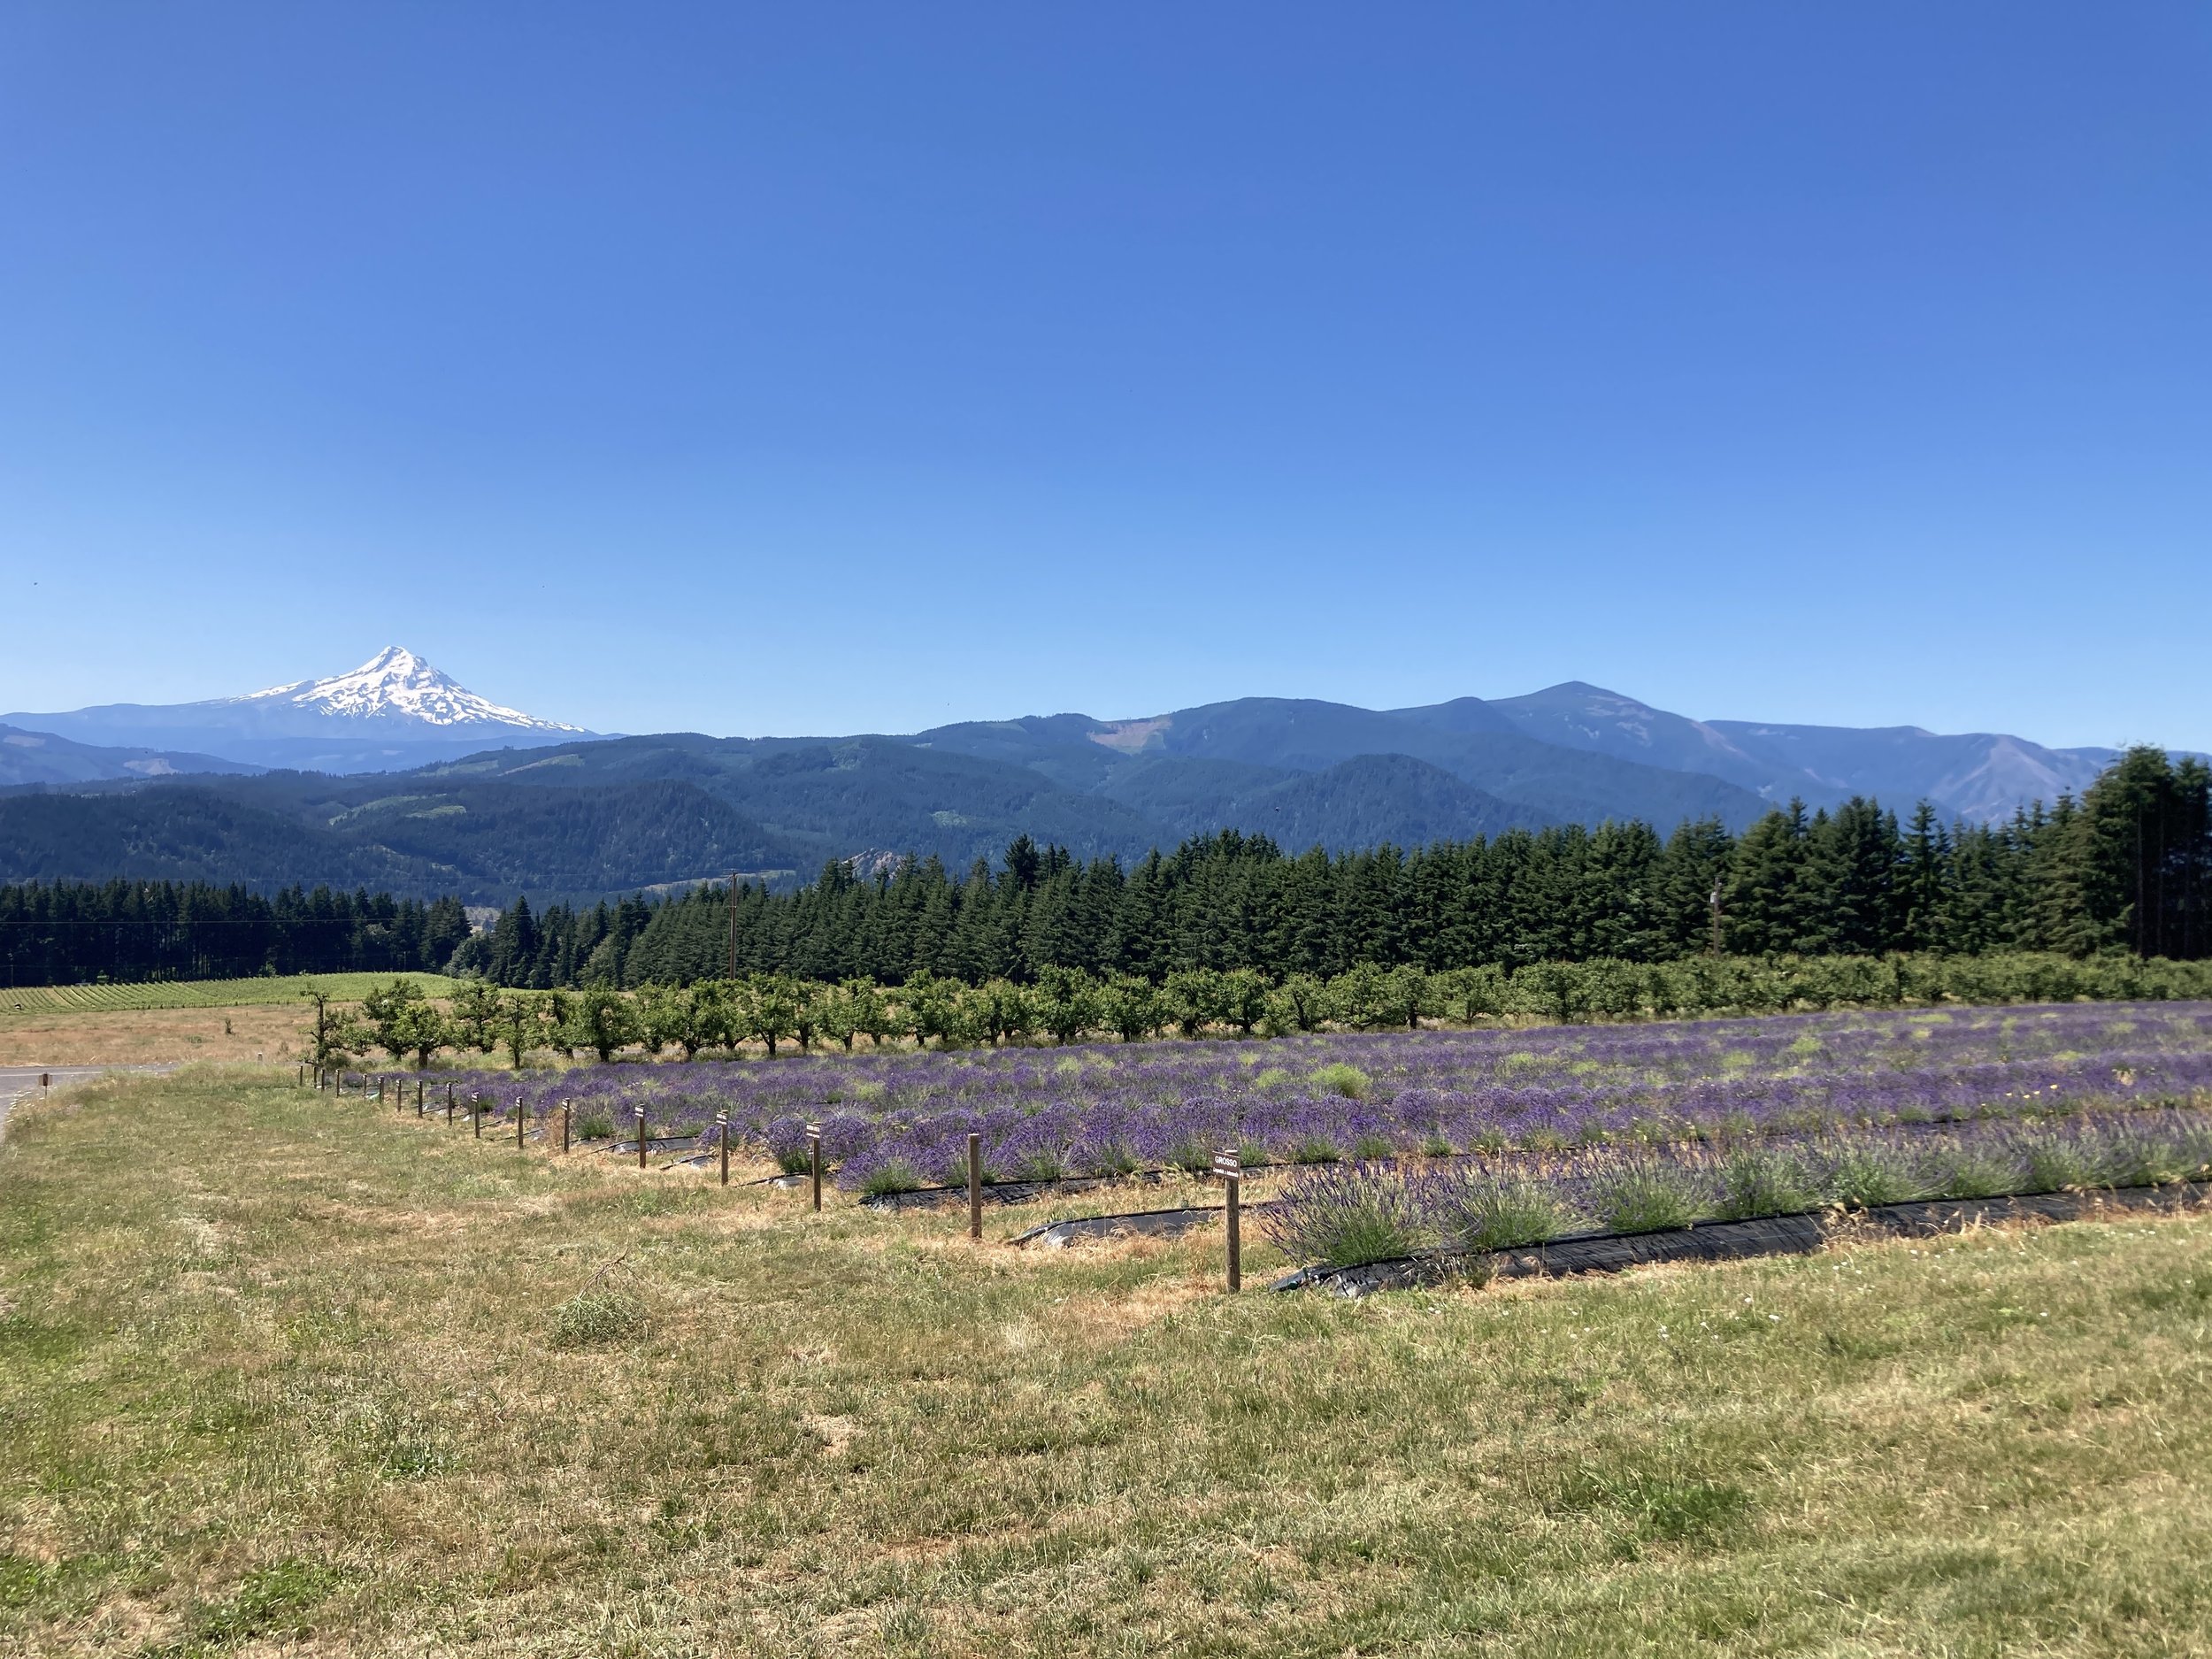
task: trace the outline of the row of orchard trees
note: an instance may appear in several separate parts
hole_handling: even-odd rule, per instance
[[[629,1048],[688,1058],[757,1045],[767,1052],[895,1042],[946,1047],[1108,1037],[1137,1042],[1165,1034],[1286,1034],[1330,1029],[1372,1030],[1519,1018],[1571,1022],[1860,1006],[2212,996],[2212,963],[2008,953],[1977,956],[1696,957],[1655,964],[1618,959],[1533,964],[1511,972],[1490,964],[1432,973],[1414,964],[1360,964],[1335,977],[1293,974],[1276,980],[1253,969],[1172,971],[1164,981],[1049,967],[1029,985],[998,979],[976,986],[922,972],[895,988],[859,978],[830,984],[772,973],[624,991],[602,983],[577,991],[516,991],[470,980],[442,1010],[403,979],[368,997],[357,1016],[319,1001],[313,1037],[318,1064],[377,1051],[426,1067],[442,1050],[504,1055],[518,1068],[543,1053],[609,1060]]]

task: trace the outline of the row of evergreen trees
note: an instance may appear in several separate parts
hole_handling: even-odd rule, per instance
[[[1606,959],[1654,963],[1694,955],[1973,955],[2011,950],[2197,958],[2212,952],[2212,839],[2206,767],[2148,748],[2131,750],[2083,795],[1995,825],[1945,825],[1924,803],[1906,823],[1868,800],[1809,814],[1795,803],[1733,836],[1717,822],[1686,823],[1666,839],[1640,821],[1521,832],[1405,851],[1286,854],[1265,838],[1228,831],[1125,867],[1016,840],[998,870],[979,860],[961,878],[931,857],[865,880],[838,862],[796,893],[710,887],[673,900],[534,912],[518,901],[458,959],[500,984],[520,987],[673,985],[757,973],[897,984],[922,972],[958,980],[1033,982],[1056,966],[1161,981],[1179,968],[1336,976],[1360,964],[1450,968]]]
[[[1904,823],[1870,801],[1810,814],[1795,803],[1733,836],[1716,821],[1685,824],[1666,839],[1640,821],[1513,833],[1420,849],[1287,854],[1265,838],[1229,831],[1125,866],[1017,840],[995,871],[982,860],[960,877],[929,857],[864,879],[839,862],[797,892],[708,887],[675,899],[534,910],[521,899],[472,937],[462,905],[295,888],[266,899],[236,887],[134,882],[0,887],[0,970],[20,984],[361,970],[451,969],[513,987],[672,985],[770,972],[826,983],[861,978],[895,985],[925,973],[969,983],[1033,983],[1053,967],[1162,981],[1179,969],[1335,977],[1361,964],[1448,969],[1605,959],[1653,964],[1695,955],[1975,955],[2012,950],[2195,958],[2212,954],[2212,773],[2147,748],[2131,750],[2083,795],[1993,826],[1944,825],[1925,803]]]
[[[449,896],[429,903],[379,895],[290,888],[268,897],[237,886],[115,880],[104,884],[0,884],[0,976],[12,985],[207,979],[308,972],[441,971],[471,932],[461,902]]]

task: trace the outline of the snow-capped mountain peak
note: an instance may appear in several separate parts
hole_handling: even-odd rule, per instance
[[[440,727],[497,726],[537,732],[579,733],[582,728],[544,720],[477,695],[410,650],[390,645],[349,673],[272,687],[234,700],[240,704],[284,705],[319,715],[349,720],[401,721]]]

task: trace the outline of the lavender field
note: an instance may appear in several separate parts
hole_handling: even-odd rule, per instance
[[[987,1179],[996,1181],[1203,1167],[1217,1147],[1239,1146],[1250,1164],[1293,1164],[1628,1144],[1709,1143],[1847,1128],[2024,1119],[2212,1101],[2212,1003],[2162,1002],[1804,1015],[1689,1022],[874,1054],[437,1075],[510,1119],[516,1110],[547,1121],[568,1102],[580,1138],[627,1133],[644,1104],[656,1140],[703,1134],[726,1111],[736,1143],[796,1168],[807,1123],[819,1124],[839,1183],[850,1191],[888,1192],[963,1179],[966,1134],[981,1134]]]
[[[1471,1254],[1552,1243],[1578,1236],[1656,1233],[1712,1221],[1743,1221],[1821,1210],[1858,1210],[1934,1200],[1979,1200],[2028,1194],[2158,1187],[2212,1177],[2212,1112],[2170,1105],[2163,1110],[1949,1123],[1921,1130],[1855,1127],[1738,1141],[1723,1145],[1611,1146],[1430,1163],[1343,1163],[1298,1171],[1262,1216],[1262,1230],[1295,1262],[1347,1267],[1435,1250]]]

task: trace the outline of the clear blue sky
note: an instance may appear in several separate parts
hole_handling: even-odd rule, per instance
[[[2212,744],[2204,642],[2212,586],[2212,10],[2201,4],[865,6],[67,4],[0,14],[0,709],[204,697],[349,667],[387,641],[408,644],[489,696],[602,729],[828,733],[1062,710],[1123,716],[1252,693],[1395,704],[1588,679],[1692,715],[2014,731],[2047,741]]]

